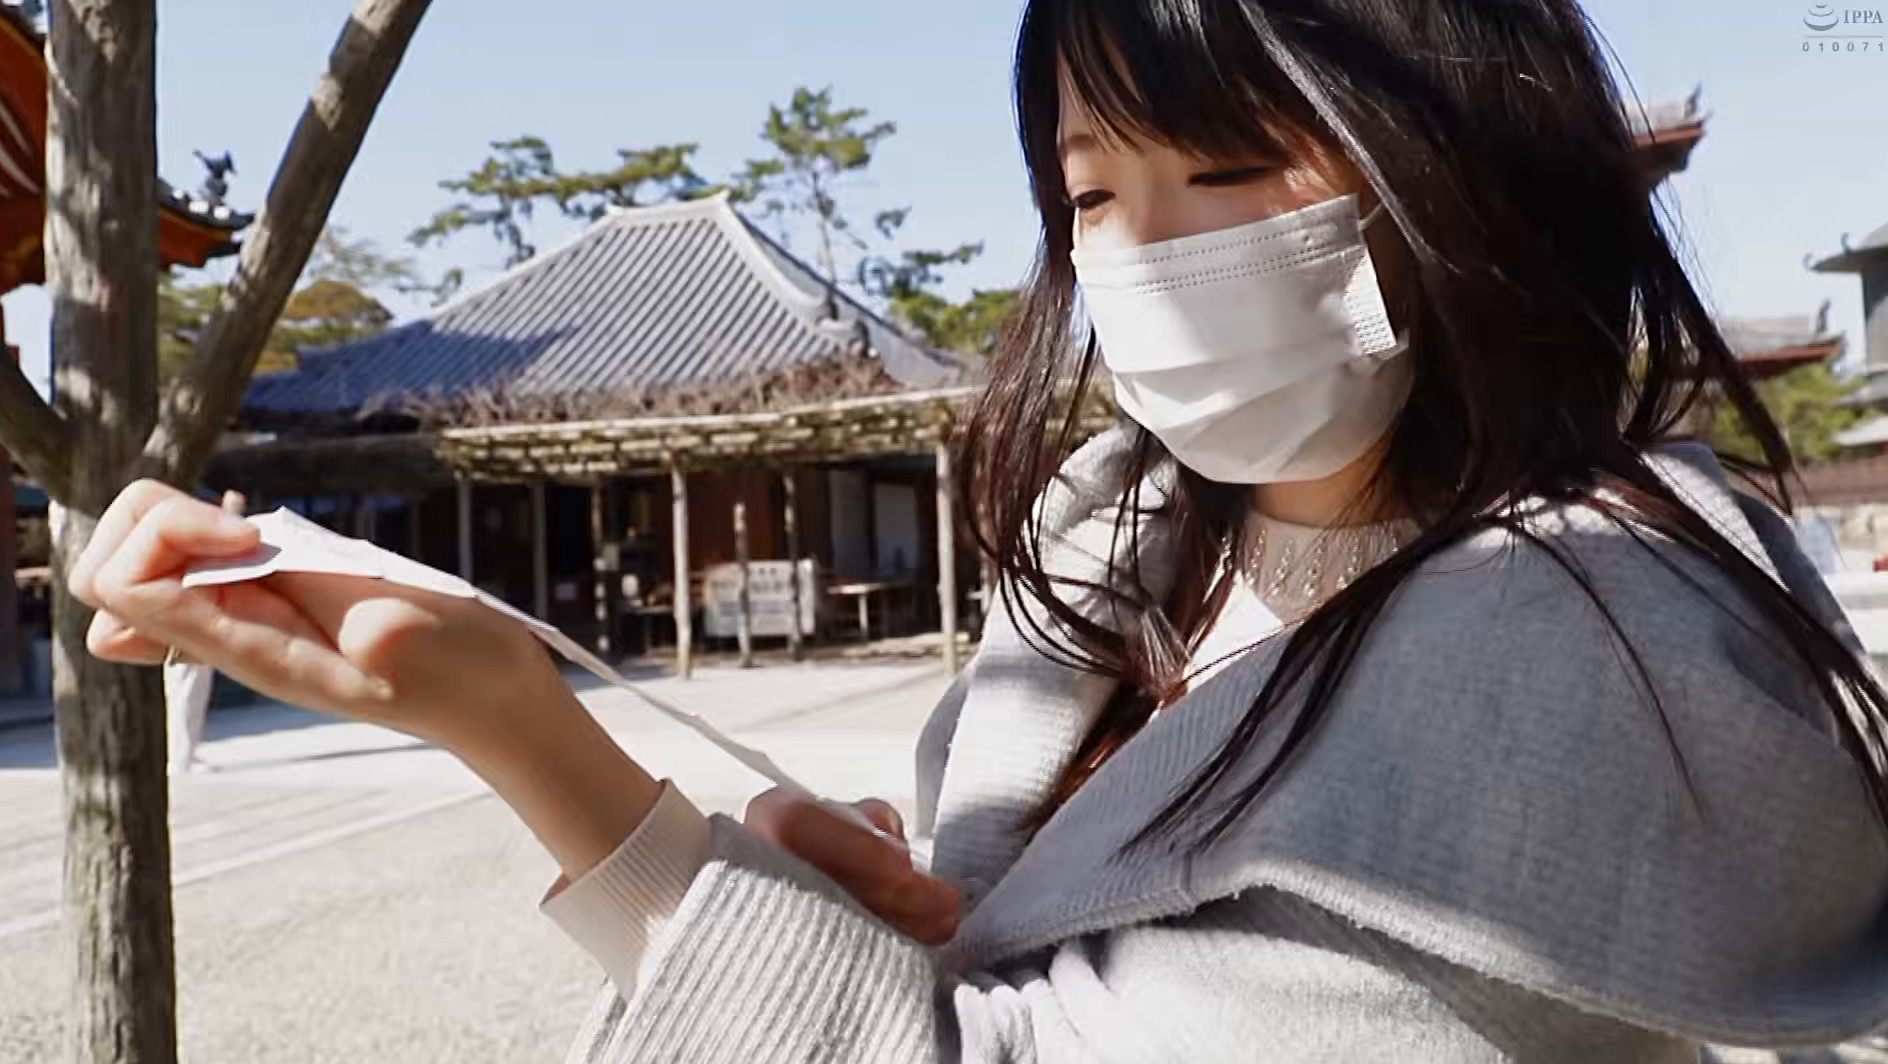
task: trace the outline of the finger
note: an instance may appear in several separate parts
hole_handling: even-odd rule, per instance
[[[795,791],[776,787],[750,802],[744,818],[750,829],[788,850],[836,882],[876,916],[915,940],[932,945],[950,940],[961,918],[961,893],[951,884],[914,869],[907,852]]]
[[[67,576],[69,589],[77,599],[91,606],[98,605],[93,589],[95,574],[104,561],[112,556],[146,514],[165,501],[183,495],[175,489],[156,480],[142,479],[131,483],[117,495],[96,523],[86,548],[74,562]]]
[[[902,841],[884,837],[816,801],[787,808],[782,827],[783,846],[837,878],[843,876],[865,889],[884,891],[894,888],[912,868],[910,856]]]
[[[386,683],[361,671],[333,648],[324,632],[264,580],[183,591],[165,615],[166,629],[147,629],[147,634],[173,645],[201,662],[212,664],[240,682],[271,697],[300,702],[319,698],[312,707],[360,715],[363,709],[386,705],[388,692]]]
[[[224,512],[240,517],[246,512],[247,502],[244,494],[234,490],[225,490],[221,498],[220,506]]]
[[[789,792],[783,787],[774,787],[752,799],[748,804],[743,815],[743,823],[759,836],[785,849],[780,829],[787,809],[791,805],[806,801],[803,797]]]
[[[877,798],[869,798],[853,803],[870,821],[881,829],[902,841],[906,839],[901,814],[890,804]]]
[[[94,614],[88,628],[87,650],[99,659],[129,664],[159,664],[167,657],[168,647],[141,634],[107,611],[100,610]]]
[[[96,606],[111,610],[133,626],[148,627],[138,605],[148,600],[155,602],[175,597],[179,576],[188,563],[199,558],[240,555],[256,548],[260,535],[254,525],[179,493],[154,505],[89,576]]]

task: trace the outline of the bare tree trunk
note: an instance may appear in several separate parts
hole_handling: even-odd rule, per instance
[[[158,262],[154,92],[154,0],[57,0],[50,12],[46,275],[52,302],[56,408],[70,426],[71,482],[54,521],[54,565],[62,573],[89,538],[96,517],[121,486],[154,422],[156,395],[155,285]],[[161,691],[152,671],[105,664],[82,652],[90,612],[54,581],[55,688],[66,828],[65,885],[67,929],[76,962],[66,1057],[75,1064],[171,1064],[175,1059],[175,1003]]]
[[[54,0],[50,14],[46,264],[53,311],[56,404],[43,402],[11,359],[0,359],[0,439],[53,496],[55,685],[65,797],[67,922],[76,958],[67,1057],[76,1064],[172,1064],[175,1059],[175,1006],[161,681],[154,671],[105,665],[83,652],[89,612],[68,595],[62,575],[88,540],[97,516],[135,471],[193,484],[243,394],[253,365],[309,253],[429,0],[359,0],[276,173],[262,217],[247,238],[237,272],[191,362],[167,395],[160,429],[156,395],[155,284],[158,261],[153,81],[154,0]]]
[[[336,196],[363,142],[372,119],[429,4],[429,0],[359,0],[330,55],[329,66],[305,108],[282,159],[258,219],[245,238],[235,275],[224,291],[217,311],[198,339],[192,359],[165,391],[158,427],[144,449],[146,474],[186,484],[198,478],[248,385],[250,374],[326,222]]]
[[[11,456],[0,446],[0,696],[17,695],[24,686],[24,643],[19,621],[19,605],[14,573],[17,567],[17,516],[14,503]]]

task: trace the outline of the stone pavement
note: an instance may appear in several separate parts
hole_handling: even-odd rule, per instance
[[[601,978],[594,965],[534,911],[556,868],[506,808],[448,756],[382,729],[342,723],[280,705],[212,713],[205,755],[220,771],[175,780],[176,904],[181,1058],[185,1064],[445,1064],[556,1064]],[[918,730],[946,682],[934,661],[703,670],[692,683],[651,676],[652,691],[704,715],[768,752],[811,785],[838,798],[879,794],[911,814],[911,753]],[[57,1060],[65,991],[63,939],[52,923],[58,888],[58,801],[48,728],[0,730],[0,1064]],[[691,733],[636,704],[634,697],[572,674],[585,700],[620,743],[658,774],[672,776],[702,807],[735,814],[764,784]],[[1785,1058],[1792,1064],[1888,1064],[1888,1049],[1858,1046]],[[1777,1064],[1776,1054],[1733,1052],[1714,1058],[1724,1064]]]
[[[601,976],[534,908],[556,869],[504,806],[450,757],[392,732],[271,705],[212,712],[204,754],[219,770],[174,779],[173,800],[181,1041],[188,1064],[256,1061],[556,1061]],[[704,669],[691,683],[651,676],[651,689],[761,747],[816,789],[844,798],[877,793],[910,811],[911,755],[917,731],[946,682],[936,662]],[[54,1060],[65,991],[62,942],[56,922],[60,847],[57,788],[48,727],[0,730],[0,1062]],[[659,775],[672,776],[705,809],[736,813],[764,782],[627,694],[571,679],[617,740]]]

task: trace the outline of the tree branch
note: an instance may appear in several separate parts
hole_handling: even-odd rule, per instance
[[[342,183],[358,153],[372,119],[429,4],[429,0],[360,0],[332,51],[328,69],[311,96],[280,163],[260,215],[245,240],[237,269],[187,364],[164,394],[157,425],[143,451],[143,473],[181,484],[194,483],[204,469],[220,435],[237,410],[257,360],[321,232]]]
[[[39,395],[16,362],[9,358],[0,358],[0,446],[12,454],[52,497],[62,499],[69,497],[71,469],[72,432],[67,423]]]

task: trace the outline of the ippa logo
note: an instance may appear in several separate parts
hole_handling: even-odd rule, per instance
[[[1804,38],[1802,51],[1828,54],[1845,53],[1882,53],[1888,49],[1888,23],[1881,8],[1841,8],[1829,3],[1819,3],[1809,7],[1803,19],[1804,24],[1812,33]]]

